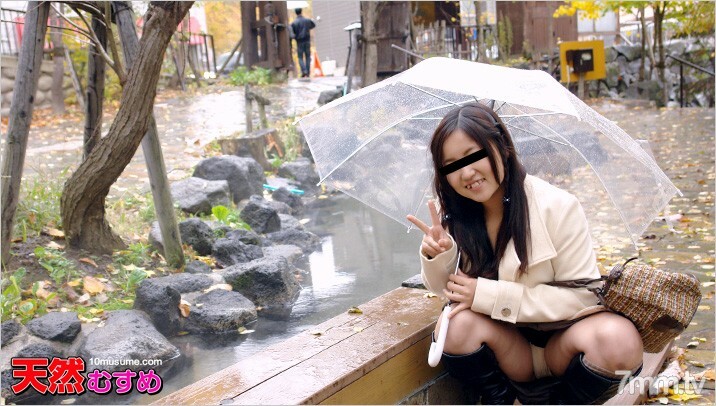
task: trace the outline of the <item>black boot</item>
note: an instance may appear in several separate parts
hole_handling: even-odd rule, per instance
[[[466,387],[468,395],[475,397],[468,400],[472,403],[489,404],[513,404],[515,397],[515,392],[505,374],[500,370],[494,353],[490,348],[483,344],[480,348],[471,354],[461,355],[454,355],[443,353],[442,360],[448,373],[462,383]]]
[[[583,360],[584,354],[580,353],[572,359],[561,379],[561,384],[558,386],[555,394],[556,398],[556,403],[561,404],[583,405],[588,404],[602,404],[617,394],[622,378],[614,378],[603,376],[585,365]],[[640,367],[633,376],[637,376],[641,369]]]

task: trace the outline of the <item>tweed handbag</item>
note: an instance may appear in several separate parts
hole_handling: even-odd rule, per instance
[[[659,352],[688,326],[696,312],[701,298],[700,285],[697,279],[691,275],[660,270],[646,264],[636,263],[625,266],[637,258],[631,258],[623,264],[614,266],[608,274],[596,279],[583,279],[567,281],[554,281],[548,285],[572,288],[586,288],[597,296],[601,304],[611,311],[629,318],[637,328],[641,336],[645,352]],[[598,281],[604,281],[603,286],[593,286]]]

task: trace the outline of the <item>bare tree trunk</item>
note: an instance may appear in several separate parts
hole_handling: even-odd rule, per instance
[[[168,182],[156,122],[152,113],[151,115],[148,129],[141,143],[143,152],[147,167],[157,219],[160,227],[163,243],[165,259],[169,265],[175,268],[181,268],[184,264],[184,258],[179,231],[175,215],[170,189]],[[138,56],[139,48],[139,40],[135,30],[134,21],[131,5],[127,2],[113,2],[119,32],[122,40],[122,47],[127,68],[130,70]]]
[[[194,2],[152,2],[147,13],[137,58],[129,71],[120,103],[120,107],[106,137],[102,138],[65,184],[61,200],[61,212],[66,239],[70,246],[87,249],[96,253],[108,253],[125,244],[114,232],[106,221],[104,203],[111,186],[121,174],[134,154],[149,126],[158,81],[164,53],[170,38],[178,25]]]
[[[9,259],[10,243],[14,222],[14,217],[19,199],[20,187],[30,126],[34,107],[34,99],[38,83],[48,18],[50,3],[46,2],[31,1],[28,5],[24,24],[22,41],[10,110],[6,144],[3,158],[1,196],[2,213],[1,220],[1,255],[2,263],[6,264]]]
[[[364,65],[362,86],[365,87],[377,82],[377,65],[378,61],[377,48],[377,32],[378,12],[381,5],[379,2],[361,2],[362,14],[362,31],[364,47],[364,56],[363,61]]]
[[[666,80],[665,69],[665,51],[663,43],[664,42],[663,33],[663,22],[665,15],[665,9],[668,2],[663,1],[661,2],[657,2],[654,6],[654,38],[655,48],[658,53],[657,72],[658,72],[659,80],[662,85],[661,105],[666,106],[669,94],[669,85]]]
[[[645,61],[647,57],[647,53],[646,49],[647,43],[646,38],[645,15],[645,7],[641,4],[638,9],[638,13],[639,19],[641,23],[641,61],[639,71],[639,81],[643,81],[646,79],[645,74]]]
[[[51,102],[54,114],[63,114],[65,111],[64,96],[64,46],[62,38],[62,27],[63,21],[57,12],[53,12],[53,24],[56,28],[51,28],[51,39],[53,46],[53,60],[54,64],[51,93]],[[64,7],[61,3],[59,7]]]
[[[86,92],[84,141],[83,156],[83,160],[87,158],[94,147],[101,137],[101,130],[105,81],[106,63],[100,52],[93,43],[89,46],[88,53],[88,79]],[[100,42],[102,47],[106,48],[107,42],[107,30],[102,20],[93,15],[91,22],[92,28]]]

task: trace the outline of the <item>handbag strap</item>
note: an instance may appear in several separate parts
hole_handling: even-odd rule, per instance
[[[633,257],[623,262],[625,263],[615,265],[609,273],[598,278],[585,278],[572,280],[558,281],[554,281],[547,283],[547,285],[559,287],[572,288],[585,288],[596,295],[599,300],[602,304],[605,304],[604,296],[605,296],[614,282],[620,278],[627,264],[632,261],[637,259],[637,257]],[[591,287],[592,283],[604,281],[604,285],[600,287]]]

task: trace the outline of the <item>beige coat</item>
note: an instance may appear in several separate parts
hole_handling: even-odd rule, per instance
[[[525,187],[528,202],[531,233],[530,246],[528,250],[529,265],[525,274],[519,278],[518,273],[520,262],[515,250],[513,240],[509,241],[499,266],[498,281],[478,277],[472,310],[506,322],[525,324],[552,322],[575,319],[603,310],[597,303],[595,295],[585,289],[573,289],[548,286],[546,282],[587,278],[599,278],[599,273],[586,218],[580,204],[574,196],[535,177],[527,175]],[[421,254],[422,275],[425,286],[434,293],[442,296],[448,280],[448,275],[454,272],[457,259],[457,249],[453,242],[454,247],[430,260]]]

